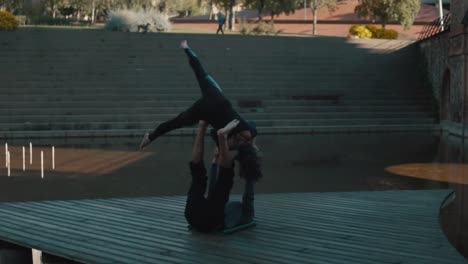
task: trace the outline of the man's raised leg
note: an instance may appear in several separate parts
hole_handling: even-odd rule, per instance
[[[185,211],[185,217],[190,224],[198,228],[202,228],[210,225],[205,219],[205,212],[208,205],[204,195],[206,191],[207,183],[206,169],[203,162],[204,148],[204,140],[207,124],[203,121],[199,121],[199,128],[194,143],[192,151],[192,158],[190,164],[190,168],[192,180],[187,196]]]

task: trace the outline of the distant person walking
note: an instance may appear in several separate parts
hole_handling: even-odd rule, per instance
[[[218,28],[216,32],[217,35],[220,31],[222,31],[220,32],[224,35],[223,27],[224,27],[226,20],[226,18],[223,13],[219,12],[217,16],[218,24]]]

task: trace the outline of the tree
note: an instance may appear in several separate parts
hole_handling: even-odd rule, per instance
[[[0,10],[5,10],[11,13],[16,14],[22,13],[23,10],[26,4],[24,0],[0,0]]]
[[[355,13],[360,17],[370,18],[374,21],[380,21],[383,28],[387,25],[389,21],[394,20],[398,21],[406,29],[410,28],[414,22],[416,16],[419,12],[420,8],[420,0],[359,0],[359,4],[355,7]]]
[[[297,1],[293,0],[269,0],[269,4],[266,8],[270,11],[271,20],[274,20],[274,17],[284,13],[285,14],[287,14],[294,13],[298,6]]]
[[[333,11],[336,9],[337,0],[313,0],[310,2],[310,6],[313,13],[313,30],[312,34],[315,35],[316,35],[317,18],[318,10],[323,7],[327,7],[331,13]]]
[[[103,16],[107,16],[111,10],[116,10],[125,8],[123,1],[119,0],[98,0],[98,1],[96,4],[96,13],[99,15]]]
[[[258,11],[258,21],[262,20],[262,17],[264,10],[268,11],[270,15],[272,20],[274,20],[274,17],[279,15],[283,13],[287,14],[294,13],[298,6],[298,0],[244,0],[244,4],[248,7],[252,8],[256,8]]]
[[[61,9],[65,7],[65,5],[68,5],[68,1],[62,0],[43,0],[42,3],[43,7],[45,10],[46,14],[48,14],[52,16],[52,18],[55,18],[58,13],[60,13],[62,12],[58,9]]]
[[[58,9],[62,16],[67,17],[73,15],[76,11],[76,9],[74,7],[70,6],[66,7],[62,7],[58,8]]]
[[[258,20],[261,21],[263,17],[263,11],[266,6],[266,2],[269,0],[245,0],[244,2],[245,6],[246,6],[250,8],[256,8],[258,11]]]
[[[172,13],[176,12],[188,14],[200,10],[200,6],[210,2],[207,0],[0,0],[0,9],[5,9],[13,13],[18,14],[25,13],[27,10],[32,9],[31,4],[27,5],[33,1],[40,3],[38,10],[34,15],[45,15],[54,18],[57,16],[72,16],[76,19],[80,19],[85,16],[89,17],[93,24],[97,16],[106,17],[109,11],[121,9],[144,10],[158,10],[165,13]]]
[[[179,15],[188,16],[197,11],[201,4],[198,0],[179,0],[175,1],[173,0],[169,2],[167,8],[171,11],[179,13]]]

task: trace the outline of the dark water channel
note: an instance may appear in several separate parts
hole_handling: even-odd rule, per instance
[[[468,256],[468,177],[466,143],[456,137],[426,133],[393,133],[387,134],[283,135],[261,136],[258,141],[263,157],[264,178],[257,186],[257,193],[359,191],[413,189],[454,189],[457,195],[454,202],[441,211],[441,223],[449,239],[464,255]],[[34,165],[27,164],[25,173],[21,168],[21,147],[26,145],[26,161],[28,157],[29,140],[8,140],[12,158],[12,176],[8,178],[4,163],[4,141],[0,147],[0,201],[18,201],[52,199],[68,199],[180,195],[184,195],[190,182],[188,166],[193,137],[164,137],[153,143],[146,151],[138,151],[139,138],[52,139],[32,140]],[[44,180],[40,178],[39,155],[40,150],[44,151],[46,167]],[[205,161],[209,163],[213,145],[207,138]],[[56,149],[55,157],[56,169],[52,170],[50,164],[52,144]],[[409,164],[415,164],[412,170],[416,174],[408,177],[405,168]],[[238,179],[232,193],[242,192]],[[450,168],[444,168],[443,164],[452,164]]]

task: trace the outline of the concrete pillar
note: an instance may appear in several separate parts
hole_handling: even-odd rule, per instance
[[[32,249],[32,264],[42,264],[41,257],[42,256],[42,252],[40,250]]]

